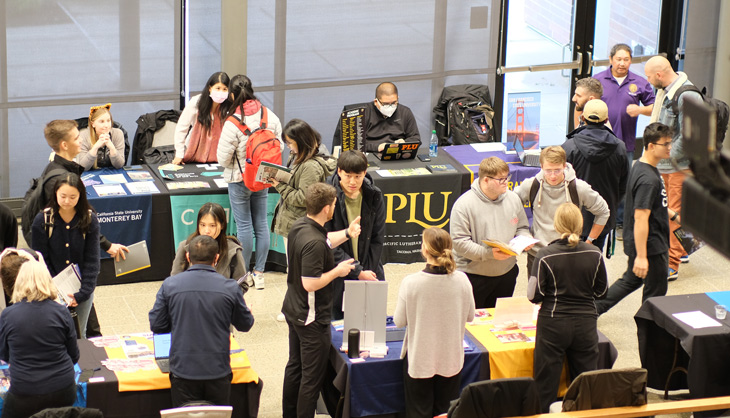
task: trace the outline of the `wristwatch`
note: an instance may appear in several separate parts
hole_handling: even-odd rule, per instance
[[[594,238],[593,238],[589,236],[589,237],[586,238],[586,242],[591,243],[594,241]]]
[[[345,233],[346,239],[350,239],[351,237],[349,233],[349,230],[347,229],[345,229]]]
[[[675,221],[678,216],[680,215],[679,212],[675,212],[675,213],[670,219],[671,221]]]

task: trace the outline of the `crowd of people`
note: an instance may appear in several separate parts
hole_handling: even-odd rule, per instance
[[[665,57],[654,57],[644,66],[648,82],[629,71],[631,48],[620,43],[611,50],[609,70],[575,84],[576,128],[562,145],[542,149],[539,173],[509,191],[510,167],[497,156],[482,160],[475,182],[452,206],[450,232],[435,227],[423,230],[421,251],[427,267],[405,278],[399,289],[394,322],[407,328],[402,353],[407,417],[429,417],[443,413],[458,394],[466,322],[473,321],[475,309],[495,307],[497,298],[513,296],[519,269],[516,255],[483,244],[483,239],[507,242],[517,235],[536,239],[527,249],[528,299],[542,305],[537,322],[534,374],[543,411],[555,399],[563,358],[567,355],[571,376],[597,368],[596,318],[643,284],[644,298],[666,294],[668,280],[675,279],[683,254],[670,233],[680,222],[681,182],[688,168],[682,151],[681,116],[670,103],[679,86],[689,83],[685,74],[674,72]],[[243,296],[249,285],[262,290],[270,230],[266,217],[267,189],[252,191],[243,180],[248,140],[259,127],[273,132],[280,150],[289,149],[289,181],[269,180],[280,196],[271,230],[285,238],[288,266],[286,291],[280,317],[289,328],[289,358],[285,368],[282,408],[284,417],[313,417],[328,361],[331,321],[342,318],[344,280],[386,280],[380,257],[384,245],[385,207],[383,195],[367,171],[367,156],[359,150],[344,151],[337,159],[322,151],[321,135],[304,120],[292,119],[285,125],[257,99],[250,79],[221,72],[211,75],[203,90],[187,104],[176,127],[174,164],[218,162],[223,168],[238,236],[227,236],[228,218],[221,204],[205,203],[198,212],[195,231],[179,246],[168,278],[163,281],[148,319],[154,333],[172,332],[170,379],[174,406],[200,400],[227,405],[230,395],[229,334],[232,326],[245,333],[255,324]],[[8,306],[0,318],[0,358],[11,363],[13,379],[2,417],[27,416],[32,409],[73,404],[73,365],[80,357],[75,339],[88,337],[101,250],[122,258],[127,248],[104,238],[80,177],[86,169],[123,166],[124,145],[118,129],[112,127],[110,104],[90,108],[88,129],[81,135],[74,121],[56,120],[47,123],[44,134],[55,155],[43,173],[44,209],[34,217],[29,251],[9,249],[3,252],[0,272]],[[386,82],[377,86],[375,100],[365,108],[365,151],[376,151],[385,143],[420,140],[412,111],[399,103],[396,85]],[[76,330],[69,311],[56,302],[58,292],[50,279],[71,264],[78,265],[82,289],[64,297],[80,322]],[[609,288],[603,252],[610,258],[618,225],[629,262],[624,275]],[[643,133],[643,152],[634,165],[637,115],[651,115],[652,122]],[[3,247],[17,247],[17,232],[1,236]],[[38,341],[47,346],[41,358],[27,354]],[[523,209],[532,207],[532,225]],[[21,326],[29,317],[39,326]],[[16,220],[3,215],[3,227]],[[27,398],[43,399],[28,406]]]

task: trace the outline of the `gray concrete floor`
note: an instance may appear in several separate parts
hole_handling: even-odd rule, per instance
[[[287,328],[285,324],[276,321],[286,289],[286,275],[279,273],[266,273],[266,289],[249,291],[245,297],[255,316],[257,322],[249,333],[236,333],[237,340],[247,351],[253,366],[265,383],[261,402],[260,417],[281,417],[281,399],[283,375],[287,356]],[[95,296],[95,302],[104,334],[122,334],[149,331],[148,315],[161,281],[98,287]],[[681,266],[678,280],[669,284],[669,295],[725,290],[730,290],[730,260],[708,247],[704,247],[692,256],[690,263]],[[619,354],[615,368],[640,366],[635,324],[632,317],[641,304],[641,292],[637,291],[599,319],[598,328],[608,336],[618,349]],[[408,265],[386,264],[386,275],[389,286],[388,313],[393,314],[400,282],[406,275],[421,270],[424,266],[423,262]],[[618,242],[615,256],[607,262],[610,281],[617,280],[626,268],[626,257],[622,252],[622,245]],[[515,295],[525,295],[527,278],[524,267],[526,261],[523,255],[519,261],[521,269]],[[652,394],[649,402],[661,402],[659,395]],[[688,417],[690,414],[682,414],[675,417]]]

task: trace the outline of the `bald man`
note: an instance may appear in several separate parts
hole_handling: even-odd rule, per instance
[[[667,191],[668,206],[675,214],[670,220],[670,231],[674,231],[680,227],[680,220],[682,191],[682,184],[689,170],[689,160],[683,149],[682,136],[682,104],[689,97],[696,100],[702,100],[701,94],[693,91],[686,91],[677,98],[678,110],[676,114],[672,108],[672,103],[679,88],[686,85],[692,85],[685,73],[681,72],[675,72],[667,59],[661,56],[656,56],[647,61],[645,68],[645,74],[648,80],[657,90],[655,104],[662,104],[654,107],[651,116],[651,122],[660,122],[670,127],[674,132],[671,149],[670,159],[662,160],[658,163],[657,168],[661,174]],[[679,263],[689,261],[686,253],[674,234],[670,233],[669,265],[668,280],[672,281],[678,278]],[[679,170],[669,160],[674,159]]]
[[[398,89],[392,82],[383,82],[377,86],[374,100],[366,106],[366,111],[364,116],[365,152],[381,151],[387,143],[415,142],[421,143],[420,136],[415,118],[411,110],[398,102]]]

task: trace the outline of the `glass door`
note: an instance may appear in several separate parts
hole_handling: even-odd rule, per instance
[[[609,64],[609,51],[616,43],[625,43],[633,48],[633,64],[629,70],[643,77],[643,63],[658,51],[659,26],[662,4],[662,0],[649,0],[639,3],[629,0],[559,0],[548,2],[541,0],[504,0],[503,36],[501,45],[497,84],[497,107],[502,106],[501,140],[511,145],[517,136],[523,142],[526,149],[562,144],[567,133],[574,128],[572,98],[576,80],[605,70]],[[642,117],[639,122],[641,131],[648,121],[648,117]]]
[[[616,44],[625,44],[631,48],[630,64],[629,71],[635,75],[645,79],[644,63],[658,52],[660,20],[662,0],[649,0],[639,3],[627,0],[598,0],[596,8],[593,61],[589,63],[593,76],[609,68],[611,64],[610,51]],[[639,115],[636,128],[636,136],[641,137],[645,127],[649,124],[650,117],[646,115]],[[621,57],[625,58],[625,54],[619,52],[614,59]],[[637,6],[642,9],[637,11]]]
[[[508,0],[505,5],[507,18],[502,21],[506,27],[506,35],[503,39],[502,64],[498,69],[498,75],[503,75],[502,126],[502,141],[508,143],[508,150],[516,137],[520,140],[526,149],[563,144],[568,127],[570,103],[574,78],[584,76],[585,61],[590,59],[584,46],[576,42],[576,15],[585,13],[583,5],[589,2],[572,0],[549,2],[538,0]]]

